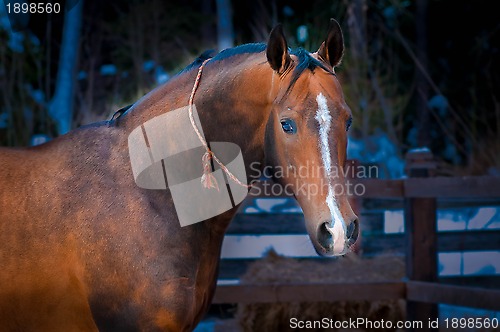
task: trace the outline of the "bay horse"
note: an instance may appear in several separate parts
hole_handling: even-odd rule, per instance
[[[215,290],[220,252],[225,231],[238,207],[208,220],[184,227],[178,223],[170,190],[143,190],[134,183],[127,146],[127,138],[133,129],[154,117],[186,105],[199,67],[206,56],[200,58],[175,77],[146,95],[122,114],[107,121],[85,126],[37,147],[14,149],[0,148],[0,331],[121,331],[144,330],[190,331],[201,320],[211,301]],[[276,180],[293,186],[314,185],[321,189],[315,196],[298,190],[294,194],[304,212],[308,234],[319,255],[342,255],[357,238],[358,223],[345,194],[334,193],[333,186],[346,184],[343,176],[331,176],[335,167],[342,169],[346,159],[347,130],[352,117],[334,72],[342,57],[344,48],[342,32],[338,23],[332,20],[325,40],[316,52],[310,53],[302,49],[290,50],[280,25],[273,29],[267,44],[249,44],[222,51],[206,63],[194,100],[208,141],[233,142],[241,148],[249,181],[256,176],[248,165],[252,163],[288,169],[315,164],[323,170],[311,177],[292,172]]]

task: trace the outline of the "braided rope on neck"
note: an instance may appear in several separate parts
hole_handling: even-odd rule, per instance
[[[193,114],[193,103],[195,94],[201,79],[203,68],[210,59],[206,59],[201,65],[198,70],[198,73],[193,86],[189,100],[189,108],[188,106],[189,117],[191,124],[200,141],[206,150],[202,158],[204,173],[200,179],[205,189],[214,188],[219,190],[218,184],[216,178],[212,175],[210,161],[213,159],[220,167],[224,171],[228,177],[241,186],[248,188],[252,188],[252,185],[248,185],[242,182],[221,162],[210,148],[195,122]]]

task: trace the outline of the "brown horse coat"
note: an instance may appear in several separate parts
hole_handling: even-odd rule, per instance
[[[80,128],[41,146],[23,149],[0,149],[0,331],[29,331],[154,330],[185,331],[192,330],[207,310],[214,292],[217,276],[217,267],[224,233],[236,209],[209,220],[186,227],[180,227],[169,190],[143,190],[134,183],[128,154],[127,137],[132,130],[146,121],[163,113],[186,105],[196,74],[196,69],[189,69],[140,99],[126,114],[117,119]],[[268,52],[258,51],[238,53],[210,61],[205,68],[195,102],[208,141],[232,141],[241,147],[250,179],[252,175],[249,165],[253,162],[264,163],[266,127],[273,130],[269,123],[278,94],[290,83],[290,75],[279,74],[279,67],[286,65],[280,60],[290,56],[290,69],[298,59],[289,55],[286,47],[274,55],[275,43],[286,43],[280,29],[268,45]],[[352,221],[350,208],[340,199],[342,214]],[[305,84],[313,72],[309,70],[298,78],[296,85]],[[342,99],[338,81],[328,94]],[[340,148],[339,157],[345,159],[345,146]],[[335,80],[331,74],[327,79],[331,82]]]

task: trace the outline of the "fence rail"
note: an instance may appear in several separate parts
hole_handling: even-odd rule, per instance
[[[233,303],[242,303],[247,304],[289,302],[349,301],[364,300],[368,301],[401,299],[429,303],[440,303],[461,306],[487,309],[500,311],[500,290],[470,287],[411,281],[403,282],[393,282],[355,283],[304,283],[282,284],[244,284],[219,286],[213,301],[214,304]]]
[[[500,231],[488,231],[480,230],[453,232],[437,232],[437,199],[447,199],[451,198],[470,199],[478,202],[482,200],[498,202],[500,195],[500,177],[434,177],[432,155],[426,151],[418,150],[407,154],[406,167],[409,178],[394,180],[368,179],[352,179],[356,183],[362,184],[365,189],[364,195],[354,199],[402,199],[404,203],[405,234],[383,235],[372,237],[362,245],[365,252],[375,253],[379,250],[404,251],[406,255],[406,282],[323,284],[242,284],[217,286],[214,303],[239,303],[307,301],[369,300],[382,299],[407,299],[408,320],[424,320],[437,318],[437,303],[443,303],[495,310],[500,310],[500,290],[466,286],[446,285],[438,283],[437,262],[437,251],[476,250],[500,250]],[[239,214],[229,229],[227,234],[264,234],[284,232],[298,234],[304,233],[303,217],[299,215],[249,215]],[[271,197],[261,193],[250,198]],[[285,217],[287,221],[285,230],[282,222]],[[296,222],[289,222],[292,217]]]
[[[428,178],[386,179],[374,179],[370,178],[360,179],[352,179],[354,185],[363,185],[364,189],[364,193],[358,198],[422,198],[426,197],[433,198],[496,198],[500,197],[500,177],[488,176],[481,176],[467,177],[436,177]],[[270,184],[264,181],[257,184],[255,189],[249,193],[249,197],[258,198],[266,198],[293,197],[282,190],[273,190],[279,194],[275,195],[270,190]]]

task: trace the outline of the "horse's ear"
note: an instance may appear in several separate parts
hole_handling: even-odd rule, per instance
[[[330,20],[330,24],[327,36],[325,40],[321,45],[318,51],[318,55],[325,61],[333,67],[339,65],[342,59],[344,50],[344,45],[343,36],[341,28],[339,24],[335,19],[331,18]]]
[[[283,31],[281,24],[279,24],[275,27],[274,27],[270,34],[266,52],[268,62],[273,69],[280,74],[284,72],[287,69],[291,62],[291,59],[288,50],[287,42],[285,37]]]

